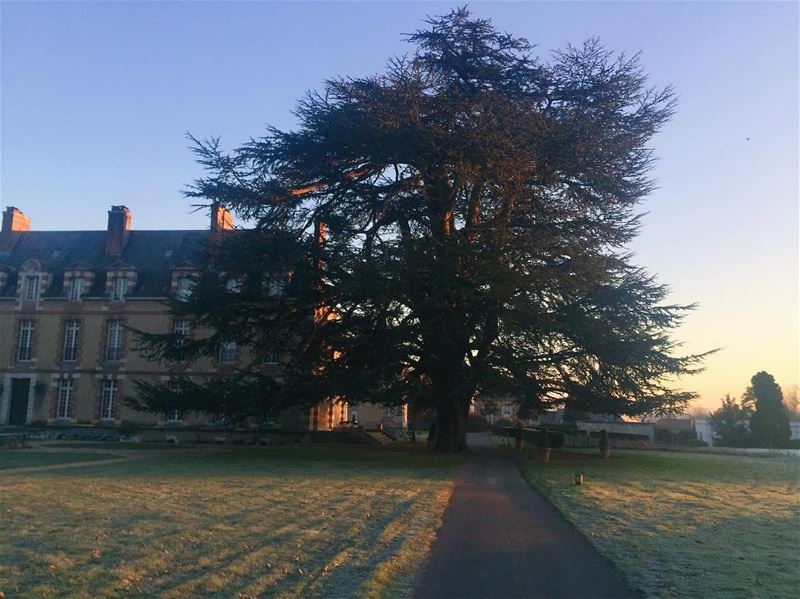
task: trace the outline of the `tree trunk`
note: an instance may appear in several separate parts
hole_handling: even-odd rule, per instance
[[[467,449],[466,442],[466,427],[469,402],[465,403],[458,398],[450,396],[440,402],[436,409],[437,422],[436,439],[435,447],[436,451],[449,453],[465,451]]]

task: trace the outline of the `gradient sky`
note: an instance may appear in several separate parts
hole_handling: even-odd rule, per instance
[[[381,71],[388,57],[410,51],[401,36],[418,28],[426,14],[440,14],[457,5],[444,3],[235,3],[0,2],[1,35],[0,205],[15,205],[31,217],[34,230],[104,229],[109,205],[126,204],[134,213],[134,229],[207,227],[206,215],[191,212],[180,190],[201,173],[187,148],[186,130],[198,136],[220,135],[229,148],[261,133],[266,123],[286,128],[294,124],[290,110],[305,91],[319,87],[325,78],[338,75],[361,76]],[[660,188],[641,205],[647,214],[641,236],[632,246],[637,261],[671,285],[673,302],[700,304],[676,335],[690,352],[724,348],[708,360],[706,372],[679,383],[702,394],[696,405],[714,408],[725,393],[740,395],[755,372],[767,369],[783,387],[798,383],[798,3],[488,2],[470,4],[477,16],[490,17],[499,28],[528,38],[545,58],[550,51],[597,36],[612,50],[643,53],[643,63],[654,85],[674,84],[680,100],[676,117],[652,142],[660,159],[654,173]]]

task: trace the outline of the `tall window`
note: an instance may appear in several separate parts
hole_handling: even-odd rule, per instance
[[[111,297],[112,301],[123,301],[126,295],[128,286],[128,281],[127,277],[114,277],[112,284],[112,293]]]
[[[73,381],[70,379],[62,379],[60,382],[58,395],[57,412],[56,417],[59,419],[66,419],[70,417],[70,408],[73,396]]]
[[[101,399],[101,403],[100,418],[103,420],[112,420],[114,419],[118,390],[118,382],[115,380],[106,380],[103,384]]]
[[[241,289],[241,281],[235,278],[231,278],[226,280],[225,286],[227,291],[231,293],[240,293]]]
[[[236,354],[236,341],[223,341],[220,346],[219,359],[220,364],[231,364],[235,362]]]
[[[20,322],[19,337],[18,355],[17,357],[19,361],[30,361],[32,358],[32,343],[34,328],[34,321],[30,320],[24,320]]]
[[[177,281],[177,295],[179,299],[184,300],[188,299],[192,292],[195,282],[192,278],[184,276],[180,276]]]
[[[118,361],[121,359],[122,349],[122,325],[120,321],[112,320],[108,322],[106,346],[106,353],[105,357],[106,361]]]
[[[286,285],[286,281],[282,279],[275,278],[268,281],[267,288],[268,295],[275,297],[283,295],[285,290]]]
[[[77,357],[78,333],[79,335],[80,323],[76,320],[65,320],[63,353],[62,357],[63,361],[75,361]]]
[[[387,417],[397,418],[398,417],[402,417],[403,407],[401,406],[386,406],[383,414]]]
[[[39,300],[40,284],[40,280],[39,276],[26,276],[24,279],[24,283],[23,296],[25,301],[32,302]]]
[[[84,283],[84,279],[80,277],[75,277],[71,279],[70,287],[69,300],[76,302],[81,301],[83,292]]]
[[[181,337],[188,337],[190,330],[190,325],[188,320],[176,320],[173,324],[173,333]],[[176,363],[185,363],[186,359],[181,355],[177,355],[172,361]],[[176,343],[176,349],[181,350],[185,344],[183,339],[178,339]]]
[[[179,410],[174,410],[167,412],[166,417],[168,422],[182,422],[183,419],[182,414]],[[180,393],[182,389],[181,381],[177,379],[173,379],[169,381],[168,386],[170,390],[176,393]]]

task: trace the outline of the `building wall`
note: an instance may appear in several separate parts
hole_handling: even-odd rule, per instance
[[[351,418],[354,413],[358,423],[368,429],[373,429],[381,425],[385,428],[394,430],[407,428],[408,422],[408,412],[407,405],[393,407],[389,407],[378,404],[366,403],[360,403],[350,406],[349,411]]]
[[[519,410],[518,404],[513,398],[501,397],[483,397],[474,400],[470,410],[484,415],[489,423],[493,425],[499,420],[516,418]]]
[[[118,389],[115,408],[110,423],[128,420],[150,424],[166,422],[166,416],[139,412],[123,405],[122,397],[135,391],[134,381],[139,379],[151,382],[166,381],[178,375],[207,379],[230,370],[233,365],[221,365],[210,359],[205,359],[189,364],[174,364],[149,361],[135,349],[136,341],[133,331],[122,329],[122,351],[119,361],[105,360],[108,321],[119,320],[127,327],[152,332],[172,331],[173,321],[160,299],[130,299],[121,302],[93,299],[72,302],[65,299],[45,298],[31,304],[4,298],[0,302],[0,376],[4,388],[0,396],[0,424],[8,422],[11,394],[11,379],[28,377],[31,381],[28,421],[55,422],[60,380],[71,379],[73,387],[72,404],[67,422],[100,423],[100,403],[104,380],[116,380]],[[76,319],[79,323],[77,354],[75,361],[63,361],[65,322]],[[18,361],[20,321],[30,319],[34,324],[31,360]],[[187,424],[207,422],[207,417],[187,414],[182,419]],[[238,360],[248,359],[246,350],[238,350]]]
[[[714,446],[713,434],[713,430],[709,422],[704,419],[694,420],[694,425],[697,436],[698,439],[705,442],[710,447]]]
[[[126,206],[111,206],[105,231],[31,231],[31,221],[17,208],[9,206],[3,213],[0,237],[0,425],[9,423],[13,385],[15,379],[27,379],[29,386],[25,423],[36,421],[97,424],[112,424],[128,420],[143,424],[210,424],[210,416],[184,413],[178,423],[166,415],[139,412],[124,405],[123,398],[136,392],[134,381],[165,382],[182,375],[200,382],[229,373],[253,360],[247,348],[237,348],[234,362],[222,365],[216,357],[185,364],[151,361],[136,349],[137,341],[133,330],[160,333],[172,332],[174,322],[163,302],[166,296],[190,292],[183,284],[197,272],[192,262],[199,247],[232,228],[232,217],[223,206],[216,205],[211,208],[210,229],[193,231],[175,230],[141,231],[131,230],[132,215]],[[309,410],[309,429],[330,431],[348,418],[347,403],[326,400]],[[112,319],[123,324],[120,359],[109,360],[106,354],[107,326]],[[63,360],[65,322],[71,320],[80,322],[75,360]],[[30,359],[18,359],[20,321],[34,321]],[[109,418],[101,418],[102,390],[107,381],[115,381],[117,390],[115,405]],[[68,380],[73,389],[68,414],[58,415],[59,390]],[[39,283],[38,299],[24,302],[26,282],[35,278]],[[85,283],[82,300],[72,302],[67,298],[77,277]],[[114,289],[120,282],[124,301],[112,301]],[[198,336],[209,331],[193,331]]]
[[[310,409],[309,420],[309,430],[334,430],[348,420],[348,404],[344,402],[332,400],[328,400],[319,403]]]
[[[598,432],[605,430],[609,433],[613,433],[630,434],[647,436],[651,443],[655,437],[655,427],[654,423],[616,422],[576,421],[576,425],[578,430],[589,432]]]

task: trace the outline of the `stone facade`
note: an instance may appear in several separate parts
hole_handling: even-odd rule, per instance
[[[135,379],[167,382],[180,375],[204,380],[230,372],[250,358],[247,348],[230,347],[214,359],[206,358],[190,363],[153,362],[136,350],[132,329],[163,333],[185,328],[188,323],[175,321],[168,312],[163,299],[190,292],[195,268],[191,261],[211,235],[217,235],[233,226],[229,213],[219,206],[212,211],[210,230],[176,231],[139,231],[131,229],[132,215],[125,206],[115,206],[109,211],[106,231],[30,231],[30,219],[11,206],[4,212],[0,245],[0,424],[49,423],[118,424],[125,420],[151,425],[199,425],[211,423],[208,416],[193,414],[147,414],[125,407],[122,398],[132,392]],[[327,431],[347,419],[347,404],[324,402],[310,411],[310,428]]]
[[[357,423],[367,429],[374,429],[382,427],[390,431],[399,431],[407,428],[408,424],[408,412],[407,405],[397,406],[386,406],[378,404],[366,403],[360,403],[349,406],[351,420],[354,414]]]
[[[502,419],[512,419],[516,418],[519,411],[519,406],[517,401],[513,397],[497,396],[482,396],[473,400],[471,407],[471,411],[484,415],[489,423],[493,425],[498,421]]]

